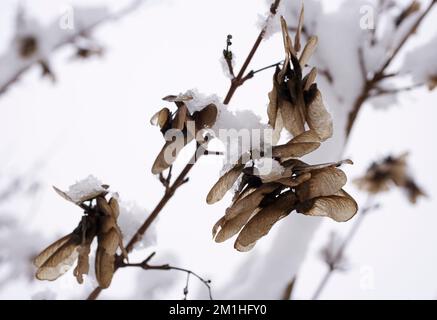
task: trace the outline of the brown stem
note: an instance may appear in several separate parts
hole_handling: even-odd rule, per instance
[[[223,102],[226,106],[229,103],[238,87],[240,87],[244,82],[243,78],[244,78],[247,69],[250,63],[262,41],[266,32],[267,24],[263,29],[262,29],[257,38],[253,46],[236,77],[231,81],[231,85],[225,98]],[[271,19],[276,13],[278,7],[280,3],[280,0],[275,0],[270,8],[270,15],[268,19]]]
[[[198,158],[198,147],[193,156],[189,162],[184,168],[171,186],[165,193],[158,204],[143,224],[129,242],[125,249],[129,252],[132,251],[135,245],[141,238],[168,202],[171,199],[178,188],[187,181],[186,177],[194,165]],[[265,27],[258,37],[236,79],[242,79],[245,72],[248,67],[264,36],[265,32]],[[236,86],[232,84],[223,103],[228,105],[235,91],[241,84]],[[97,299],[102,290],[100,287],[96,287],[87,298],[87,300],[93,300]],[[271,6],[269,20],[276,14],[277,9],[280,3],[280,0],[275,0]],[[117,264],[114,273],[119,267]]]
[[[356,99],[349,116],[348,122],[346,128],[346,138],[350,136],[351,131],[359,113],[364,103],[370,96],[371,90],[375,88],[378,83],[386,77],[385,73],[388,68],[404,46],[408,40],[416,31],[424,19],[429,13],[433,7],[437,2],[437,0],[432,0],[425,11],[419,17],[414,24],[402,39],[398,45],[393,51],[379,70],[374,74],[372,78],[365,80],[363,87],[361,92]]]
[[[140,263],[122,263],[118,268],[129,267],[136,267],[140,268],[144,270],[156,270],[169,271],[171,270],[185,272],[187,275],[187,283],[184,289],[184,294],[186,299],[188,292],[189,276],[192,275],[198,279],[199,281],[203,283],[208,290],[210,300],[213,300],[210,282],[212,281],[205,279],[196,273],[188,269],[177,267],[172,266],[167,264],[161,265],[150,265],[147,263],[151,260],[151,256],[144,261]]]

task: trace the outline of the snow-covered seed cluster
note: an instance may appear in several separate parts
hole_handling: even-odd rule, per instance
[[[78,226],[69,234],[56,241],[45,249],[34,259],[34,263],[37,268],[36,277],[40,280],[55,280],[69,270],[72,265],[77,261],[74,273],[78,283],[83,283],[83,275],[87,275],[89,271],[89,257],[93,240],[97,237],[97,246],[95,262],[95,274],[100,287],[105,288],[110,286],[115,268],[116,254],[119,247],[123,257],[127,259],[127,253],[124,247],[122,233],[117,223],[120,211],[119,204],[116,196],[111,197],[108,202],[106,198],[109,186],[100,184],[97,179],[90,177],[70,187],[69,191],[65,192],[55,187],[55,191],[65,199],[74,203],[84,210],[84,214]]]
[[[314,67],[304,78],[302,71],[317,46],[317,38],[311,36],[301,52],[301,31],[303,23],[303,9],[293,44],[285,20],[281,18],[282,31],[286,56],[283,67],[277,67],[273,81],[273,90],[269,93],[270,103],[268,109],[269,123],[274,129],[274,142],[278,141],[283,127],[295,137],[285,144],[273,146],[270,157],[264,156],[256,162],[251,152],[243,155],[237,163],[218,180],[207,196],[207,202],[211,204],[221,200],[227,191],[231,189],[235,183],[239,181],[231,206],[226,210],[226,214],[217,222],[213,229],[213,236],[217,242],[222,242],[238,234],[234,247],[240,251],[247,251],[253,248],[258,240],[269,232],[274,224],[295,210],[300,213],[312,216],[326,216],[340,222],[349,220],[356,214],[358,207],[354,199],[342,189],[347,180],[345,173],[337,167],[344,163],[351,163],[351,160],[318,165],[310,165],[297,159],[316,150],[322,142],[331,137],[333,132],[332,118],[323,103],[322,97],[315,83],[317,72]],[[263,174],[260,169],[259,160],[279,163],[273,173]]]
[[[184,146],[194,140],[200,143],[204,143],[204,138],[202,134],[198,134],[201,130],[212,127],[216,121],[218,111],[216,105],[212,103],[204,106],[201,110],[190,113],[186,103],[194,98],[189,95],[171,95],[163,98],[164,101],[176,103],[177,110],[173,113],[167,108],[163,108],[152,117],[151,124],[159,126],[164,136],[168,133],[171,138],[176,137],[181,137],[175,141],[166,137],[166,142],[154,163],[152,169],[152,174],[158,174],[171,166],[176,159],[178,154]]]

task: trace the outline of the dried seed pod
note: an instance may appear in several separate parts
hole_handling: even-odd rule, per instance
[[[97,236],[98,241],[98,245],[96,253],[95,268],[96,277],[100,287],[105,288],[109,287],[112,280],[113,275],[115,268],[115,257],[116,251],[119,246],[119,236],[117,232],[113,227],[109,231],[105,232],[99,232]]]
[[[301,56],[300,55],[299,61],[301,68],[304,68],[313,54],[316,48],[317,48],[318,38],[317,36],[311,36],[308,40],[305,46]]]
[[[302,70],[307,64],[317,45],[317,37],[310,37],[299,59],[295,53],[301,51],[301,35],[303,24],[304,9],[302,8],[293,46],[285,20],[281,17],[281,24],[285,53],[285,59],[282,69],[278,64],[273,77],[273,87],[269,94],[269,103],[267,111],[270,126],[274,129],[272,153],[264,158],[275,162],[274,170],[267,174],[263,173],[264,165],[253,161],[252,166],[245,167],[245,162],[241,161],[222,176],[208,194],[207,202],[211,204],[221,199],[241,175],[241,181],[236,190],[231,204],[226,213],[213,227],[213,236],[217,242],[222,242],[239,233],[234,247],[240,251],[249,251],[260,238],[267,234],[275,223],[298,208],[300,212],[308,215],[327,216],[338,221],[345,221],[351,218],[357,211],[356,201],[341,189],[346,184],[346,175],[337,167],[344,163],[351,163],[350,160],[324,164],[310,165],[297,159],[310,153],[320,147],[321,143],[332,136],[333,126],[331,116],[326,109],[316,83],[317,69],[313,68],[303,79]],[[283,127],[295,137],[283,145],[276,145],[280,138],[280,134]]]
[[[169,95],[161,99],[168,102],[184,102],[189,101],[193,99],[193,97],[189,95],[179,94],[181,95]]]
[[[303,83],[304,91],[308,91],[313,83],[315,82],[317,75],[317,70],[314,66],[308,74],[307,74],[303,80]]]
[[[239,251],[248,251],[253,248],[257,241],[262,237],[268,234],[274,224],[289,214],[293,209],[295,205],[296,199],[295,195],[291,192],[288,192],[278,197],[275,201],[258,212],[244,227],[240,233],[235,243],[235,248]]]
[[[173,129],[182,130],[184,129],[187,118],[188,110],[185,104],[182,104],[178,109],[176,113],[175,117],[172,123],[172,127]]]
[[[150,122],[152,125],[156,125],[160,127],[161,129],[165,128],[170,120],[170,118],[171,114],[169,109],[168,108],[164,108],[159,111],[151,118]]]
[[[228,190],[230,190],[240,176],[245,165],[243,164],[237,164],[222,176],[218,180],[209,192],[207,196],[207,203],[212,204],[221,200],[224,196]]]
[[[260,204],[266,195],[271,193],[277,189],[281,185],[277,183],[268,183],[262,185],[253,192],[246,196],[240,199],[236,202],[230,207],[226,210],[225,219],[229,220],[240,214],[240,212],[246,211],[246,210],[250,211],[254,211]]]
[[[51,281],[55,280],[69,270],[76,260],[79,254],[78,249],[81,243],[80,237],[76,233],[72,233],[56,241],[40,253],[34,260],[34,264],[38,269],[36,273],[36,278],[40,280],[47,280]]]
[[[304,201],[310,199],[323,196],[329,196],[334,194],[340,190],[346,184],[347,180],[345,173],[341,170],[336,168],[329,167],[324,169],[312,171],[311,174],[311,179],[299,185],[296,189],[296,193],[300,201]]]
[[[284,45],[284,47],[286,54],[286,60],[288,60],[290,54],[296,56],[296,53],[294,49],[291,38],[288,32],[288,27],[286,22],[284,18],[282,16],[280,17],[282,33]]]
[[[228,220],[224,219],[219,220],[218,224],[220,228],[218,232],[216,231],[215,241],[218,243],[224,242],[240,232],[240,231],[249,220],[261,210],[260,208],[256,208],[253,210],[248,209],[243,211],[239,214],[233,218]]]
[[[322,97],[320,92],[315,85],[313,85],[311,91],[313,91],[312,96],[308,105],[307,112],[307,122],[310,128],[316,132],[320,138],[322,142],[333,136],[333,126],[332,117],[326,109],[323,103]]]
[[[344,222],[349,220],[355,215],[358,210],[358,206],[354,199],[348,194],[343,190],[341,190],[334,195],[333,195],[311,199],[298,204],[296,208],[297,211],[306,215],[314,216],[318,216],[329,217],[338,222]]]
[[[276,181],[279,183],[285,186],[294,188],[311,179],[311,173],[305,173],[295,177],[287,178],[282,178]]]
[[[304,6],[302,2],[301,12],[300,10],[299,20],[295,36],[295,44],[294,48],[296,52],[299,52],[301,49],[301,34],[303,26],[304,18]]]
[[[107,201],[103,196],[100,196],[96,198],[97,206],[98,210],[106,216],[113,217],[114,215],[111,207]]]
[[[338,167],[344,164],[348,164],[352,165],[353,164],[352,160],[348,159],[344,160],[342,160],[337,162],[333,162],[322,164],[313,165],[309,165],[305,163],[298,164],[294,167],[294,171],[300,174],[302,173],[309,172],[316,170],[319,170],[331,167]]]
[[[119,202],[118,202],[117,198],[113,197],[111,197],[108,203],[112,211],[112,213],[115,219],[118,219],[120,212]]]
[[[199,130],[206,128],[210,128],[215,124],[217,117],[218,112],[217,107],[213,104],[209,104],[209,105],[202,109],[202,110],[194,112],[193,114],[193,118],[196,124],[196,129]]]

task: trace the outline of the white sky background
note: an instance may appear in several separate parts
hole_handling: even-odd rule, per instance
[[[125,199],[134,201],[151,210],[163,194],[162,186],[149,170],[163,143],[160,130],[149,125],[149,119],[164,103],[160,100],[164,96],[197,87],[201,92],[225,95],[230,82],[223,74],[219,61],[228,33],[233,35],[233,51],[240,66],[258,33],[258,16],[268,10],[264,1],[242,0],[191,0],[151,1],[125,19],[100,27],[95,35],[106,48],[106,56],[83,62],[67,62],[72,50],[64,49],[51,62],[59,81],[54,85],[39,76],[39,69],[34,68],[0,98],[0,173],[10,175],[28,171],[37,160],[48,159],[42,171],[30,173],[37,175],[44,184],[43,192],[36,203],[22,205],[26,214],[22,221],[45,233],[50,241],[72,230],[79,218],[80,212],[55,194],[50,185],[65,187],[92,173],[107,183]],[[437,92],[418,91],[400,96],[401,103],[384,110],[376,110],[368,106],[359,116],[345,156],[354,160],[355,165],[345,169],[351,179],[360,174],[372,160],[391,153],[411,152],[410,161],[414,175],[430,196],[412,207],[400,192],[394,191],[379,198],[384,208],[369,216],[347,252],[351,266],[350,272],[333,276],[322,297],[338,299],[437,298],[437,249],[437,231],[435,164],[437,157],[432,139],[435,128]],[[222,162],[216,158],[203,158],[190,173],[190,182],[179,190],[163,211],[159,221],[158,252],[164,255],[177,253],[177,266],[187,267],[213,280],[213,289],[227,283],[244,255],[235,251],[230,240],[227,244],[215,244],[211,239],[211,228],[224,211],[230,197],[213,206],[205,205],[206,194],[219,176]],[[317,252],[333,228],[345,234],[353,222],[341,224],[327,221],[316,237],[300,275],[295,293],[298,298],[310,298],[325,271]],[[267,94],[271,87],[271,71],[259,74],[238,90],[231,104],[234,109],[250,109],[266,119]],[[280,61],[283,54],[281,38],[277,35],[262,44],[251,66],[255,69]],[[0,50],[4,50],[9,41],[17,1],[5,0],[0,3]],[[47,22],[57,16],[65,4],[56,0],[27,1],[29,13]],[[117,272],[107,298],[131,298],[134,282],[129,272]],[[65,275],[60,284],[46,283],[34,285],[31,290],[35,292],[42,288],[56,288],[59,297],[65,297],[59,288],[76,288],[71,275]],[[12,283],[0,294],[0,298],[12,297],[29,298],[32,294],[24,285]],[[437,13],[434,9],[415,41],[422,41],[435,27]],[[370,290],[361,289],[362,269],[371,267],[374,275],[374,288]],[[192,153],[186,149],[175,168],[177,173]],[[83,1],[69,2],[75,4],[115,4],[121,1]],[[180,298],[185,277],[178,274],[181,282],[181,292],[173,292],[167,297]],[[360,200],[366,198],[350,184],[347,189]],[[260,241],[261,247],[267,245],[273,234]]]

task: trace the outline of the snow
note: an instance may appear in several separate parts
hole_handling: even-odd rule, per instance
[[[402,67],[402,71],[408,73],[412,76],[414,83],[427,83],[431,77],[437,77],[437,44],[437,35],[436,35],[426,43],[411,51],[407,53]]]
[[[188,95],[194,98],[186,102],[187,107],[190,113],[201,110],[209,104],[215,104],[218,111],[216,122],[212,128],[216,138],[222,143],[222,147],[226,153],[225,158],[227,159],[224,163],[234,163],[244,153],[251,149],[253,143],[257,143],[256,139],[260,136],[259,146],[265,140],[269,141],[271,131],[267,124],[263,124],[260,117],[250,110],[241,110],[233,111],[231,106],[227,106],[222,103],[222,99],[218,96],[214,94],[208,95],[201,93],[195,88],[184,93],[184,95]],[[255,130],[259,130],[260,135],[257,135]],[[255,132],[253,136],[251,134]]]
[[[99,195],[107,190],[103,187],[102,188],[103,183],[97,178],[90,174],[88,177],[81,180],[77,182],[69,187],[68,191],[65,191],[66,195],[75,203],[80,203],[83,199],[87,199],[96,195]]]
[[[255,166],[257,169],[257,174],[264,180],[268,180],[272,179],[276,177],[281,177],[285,169],[279,162],[271,158],[262,158],[254,161]]]
[[[202,110],[205,107],[210,104],[215,104],[217,107],[219,112],[221,111],[220,110],[224,109],[224,107],[219,96],[215,94],[208,95],[206,94],[201,93],[198,89],[191,89],[189,90],[188,90],[184,93],[181,95],[191,96],[193,99],[185,102],[186,105],[190,113],[193,114],[194,112]]]
[[[127,243],[135,234],[137,230],[146,219],[150,213],[145,209],[136,203],[131,201],[127,201],[119,200],[120,211],[120,215],[118,219],[118,224],[123,234],[123,240]],[[156,225],[158,220],[156,220],[149,228],[147,232],[139,242],[135,245],[135,249],[142,249],[156,245],[157,239]]]
[[[220,64],[222,67],[223,73],[227,79],[228,79],[232,80],[233,78],[232,74],[230,72],[227,61],[224,57],[222,54],[219,60]],[[234,53],[232,53],[232,60],[231,62],[234,69],[234,73],[236,72],[235,68],[236,62],[236,58]]]

